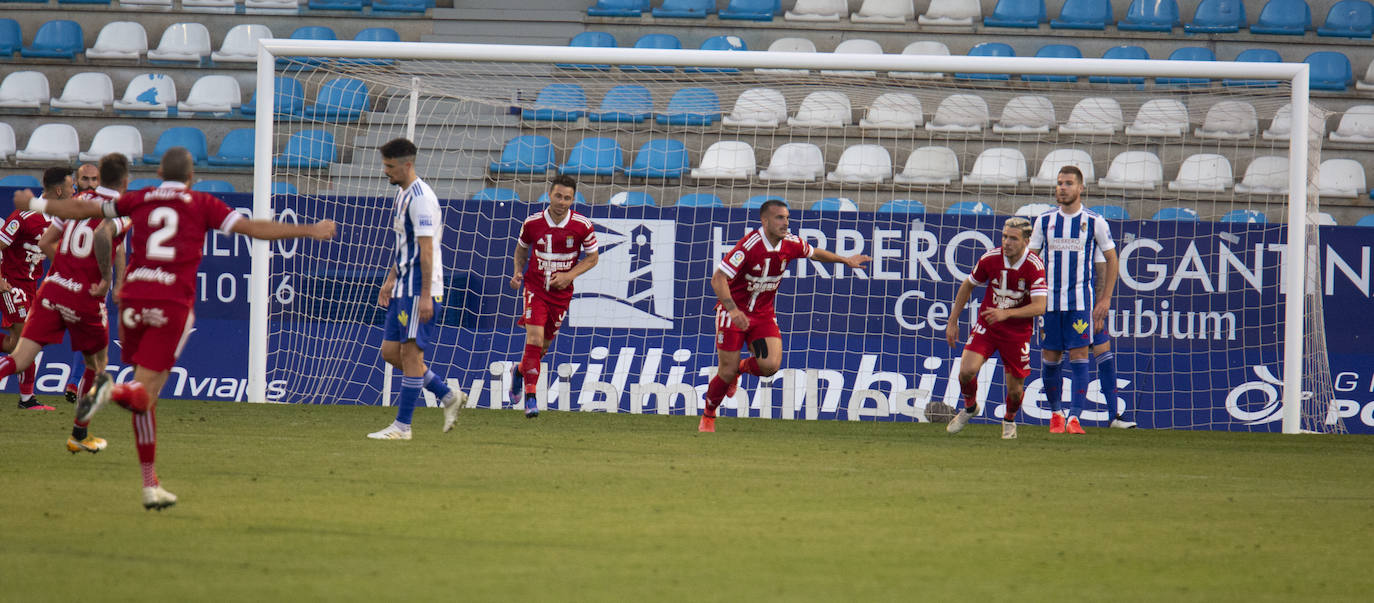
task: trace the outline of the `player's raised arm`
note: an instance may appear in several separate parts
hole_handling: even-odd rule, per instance
[[[951,312],[946,329],[946,342],[952,347],[958,344],[959,326],[960,317],[971,298],[972,293],[976,285],[966,278],[961,284],[951,308]]]
[[[262,240],[276,240],[290,238],[310,238],[316,240],[327,240],[332,239],[336,231],[335,221],[327,219],[310,224],[295,224],[259,219],[241,219],[235,221],[230,228],[233,232]]]
[[[862,267],[866,263],[873,259],[869,256],[860,254],[847,256],[840,256],[832,252],[819,248],[814,248],[814,252],[810,259],[817,261],[828,263],[842,263],[852,268],[857,269]]]
[[[56,199],[35,198],[30,190],[20,189],[14,193],[13,200],[16,209],[22,211],[35,211],[66,219],[82,219],[103,217],[102,204],[92,201],[74,198]]]

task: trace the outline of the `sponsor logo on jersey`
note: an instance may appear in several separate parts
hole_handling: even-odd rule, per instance
[[[163,270],[159,267],[142,267],[131,271],[125,280],[129,282],[144,281],[154,282],[165,285],[173,285],[176,281],[176,276]]]
[[[10,221],[5,228],[6,233],[12,235],[16,233],[20,227],[20,223],[17,221]]]
[[[67,278],[57,273],[49,274],[45,281],[54,285],[75,293],[80,293],[83,287],[82,284],[72,279]]]
[[[737,268],[741,265],[742,261],[746,258],[744,251],[736,251],[728,260],[729,264]]]

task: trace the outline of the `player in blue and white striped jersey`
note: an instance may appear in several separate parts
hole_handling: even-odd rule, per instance
[[[1056,198],[1058,209],[1038,216],[1034,222],[1029,248],[1038,252],[1045,264],[1048,289],[1047,310],[1043,318],[1042,339],[1042,368],[1044,389],[1051,411],[1051,433],[1083,433],[1079,418],[1085,405],[1089,380],[1090,346],[1096,333],[1104,329],[1118,273],[1118,259],[1105,218],[1082,207],[1083,177],[1077,166],[1062,167],[1057,177]],[[1058,411],[1062,393],[1062,360],[1066,349],[1069,353],[1072,394],[1067,420]],[[1106,262],[1103,278],[1096,278],[1094,259],[1099,251]]]

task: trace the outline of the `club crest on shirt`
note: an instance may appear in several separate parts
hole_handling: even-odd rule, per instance
[[[574,244],[574,238],[572,235],[568,235],[565,240],[565,247],[571,248]]]

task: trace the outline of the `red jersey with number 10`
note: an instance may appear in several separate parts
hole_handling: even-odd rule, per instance
[[[976,286],[987,285],[984,297],[980,306],[977,322],[988,332],[998,337],[1029,341],[1033,328],[1033,318],[1011,318],[992,325],[987,325],[982,318],[982,310],[990,308],[1007,309],[1027,306],[1035,296],[1045,297],[1048,293],[1043,262],[1037,255],[1028,250],[1023,252],[1024,256],[1015,262],[1009,262],[1003,253],[1001,247],[996,247],[982,256],[968,280]]]
[[[26,287],[31,293],[42,271],[40,267],[45,256],[37,244],[49,225],[49,218],[41,212],[15,210],[9,216],[0,232],[0,240],[8,246],[0,254],[0,276],[13,286]]]
[[[550,290],[547,284],[553,274],[570,271],[579,261],[581,253],[594,253],[599,249],[592,223],[589,219],[569,209],[568,214],[561,223],[555,224],[545,210],[534,214],[523,223],[517,244],[521,247],[532,249],[524,275],[525,287],[535,295],[556,304],[565,306],[570,303],[573,293],[573,286],[562,289]]]
[[[206,233],[214,228],[228,235],[234,223],[243,216],[211,194],[188,190],[183,183],[167,181],[159,187],[127,192],[112,204],[106,203],[106,215],[130,216],[132,225],[129,239],[130,255],[121,299],[165,300],[189,306],[194,304],[196,289],[196,274],[200,263]]]
[[[760,228],[745,235],[726,255],[717,265],[717,269],[728,277],[732,299],[740,309],[749,314],[772,314],[774,310],[774,299],[782,278],[791,260],[811,257],[814,253],[814,248],[796,235],[788,234],[775,246],[770,246],[767,237]]]

